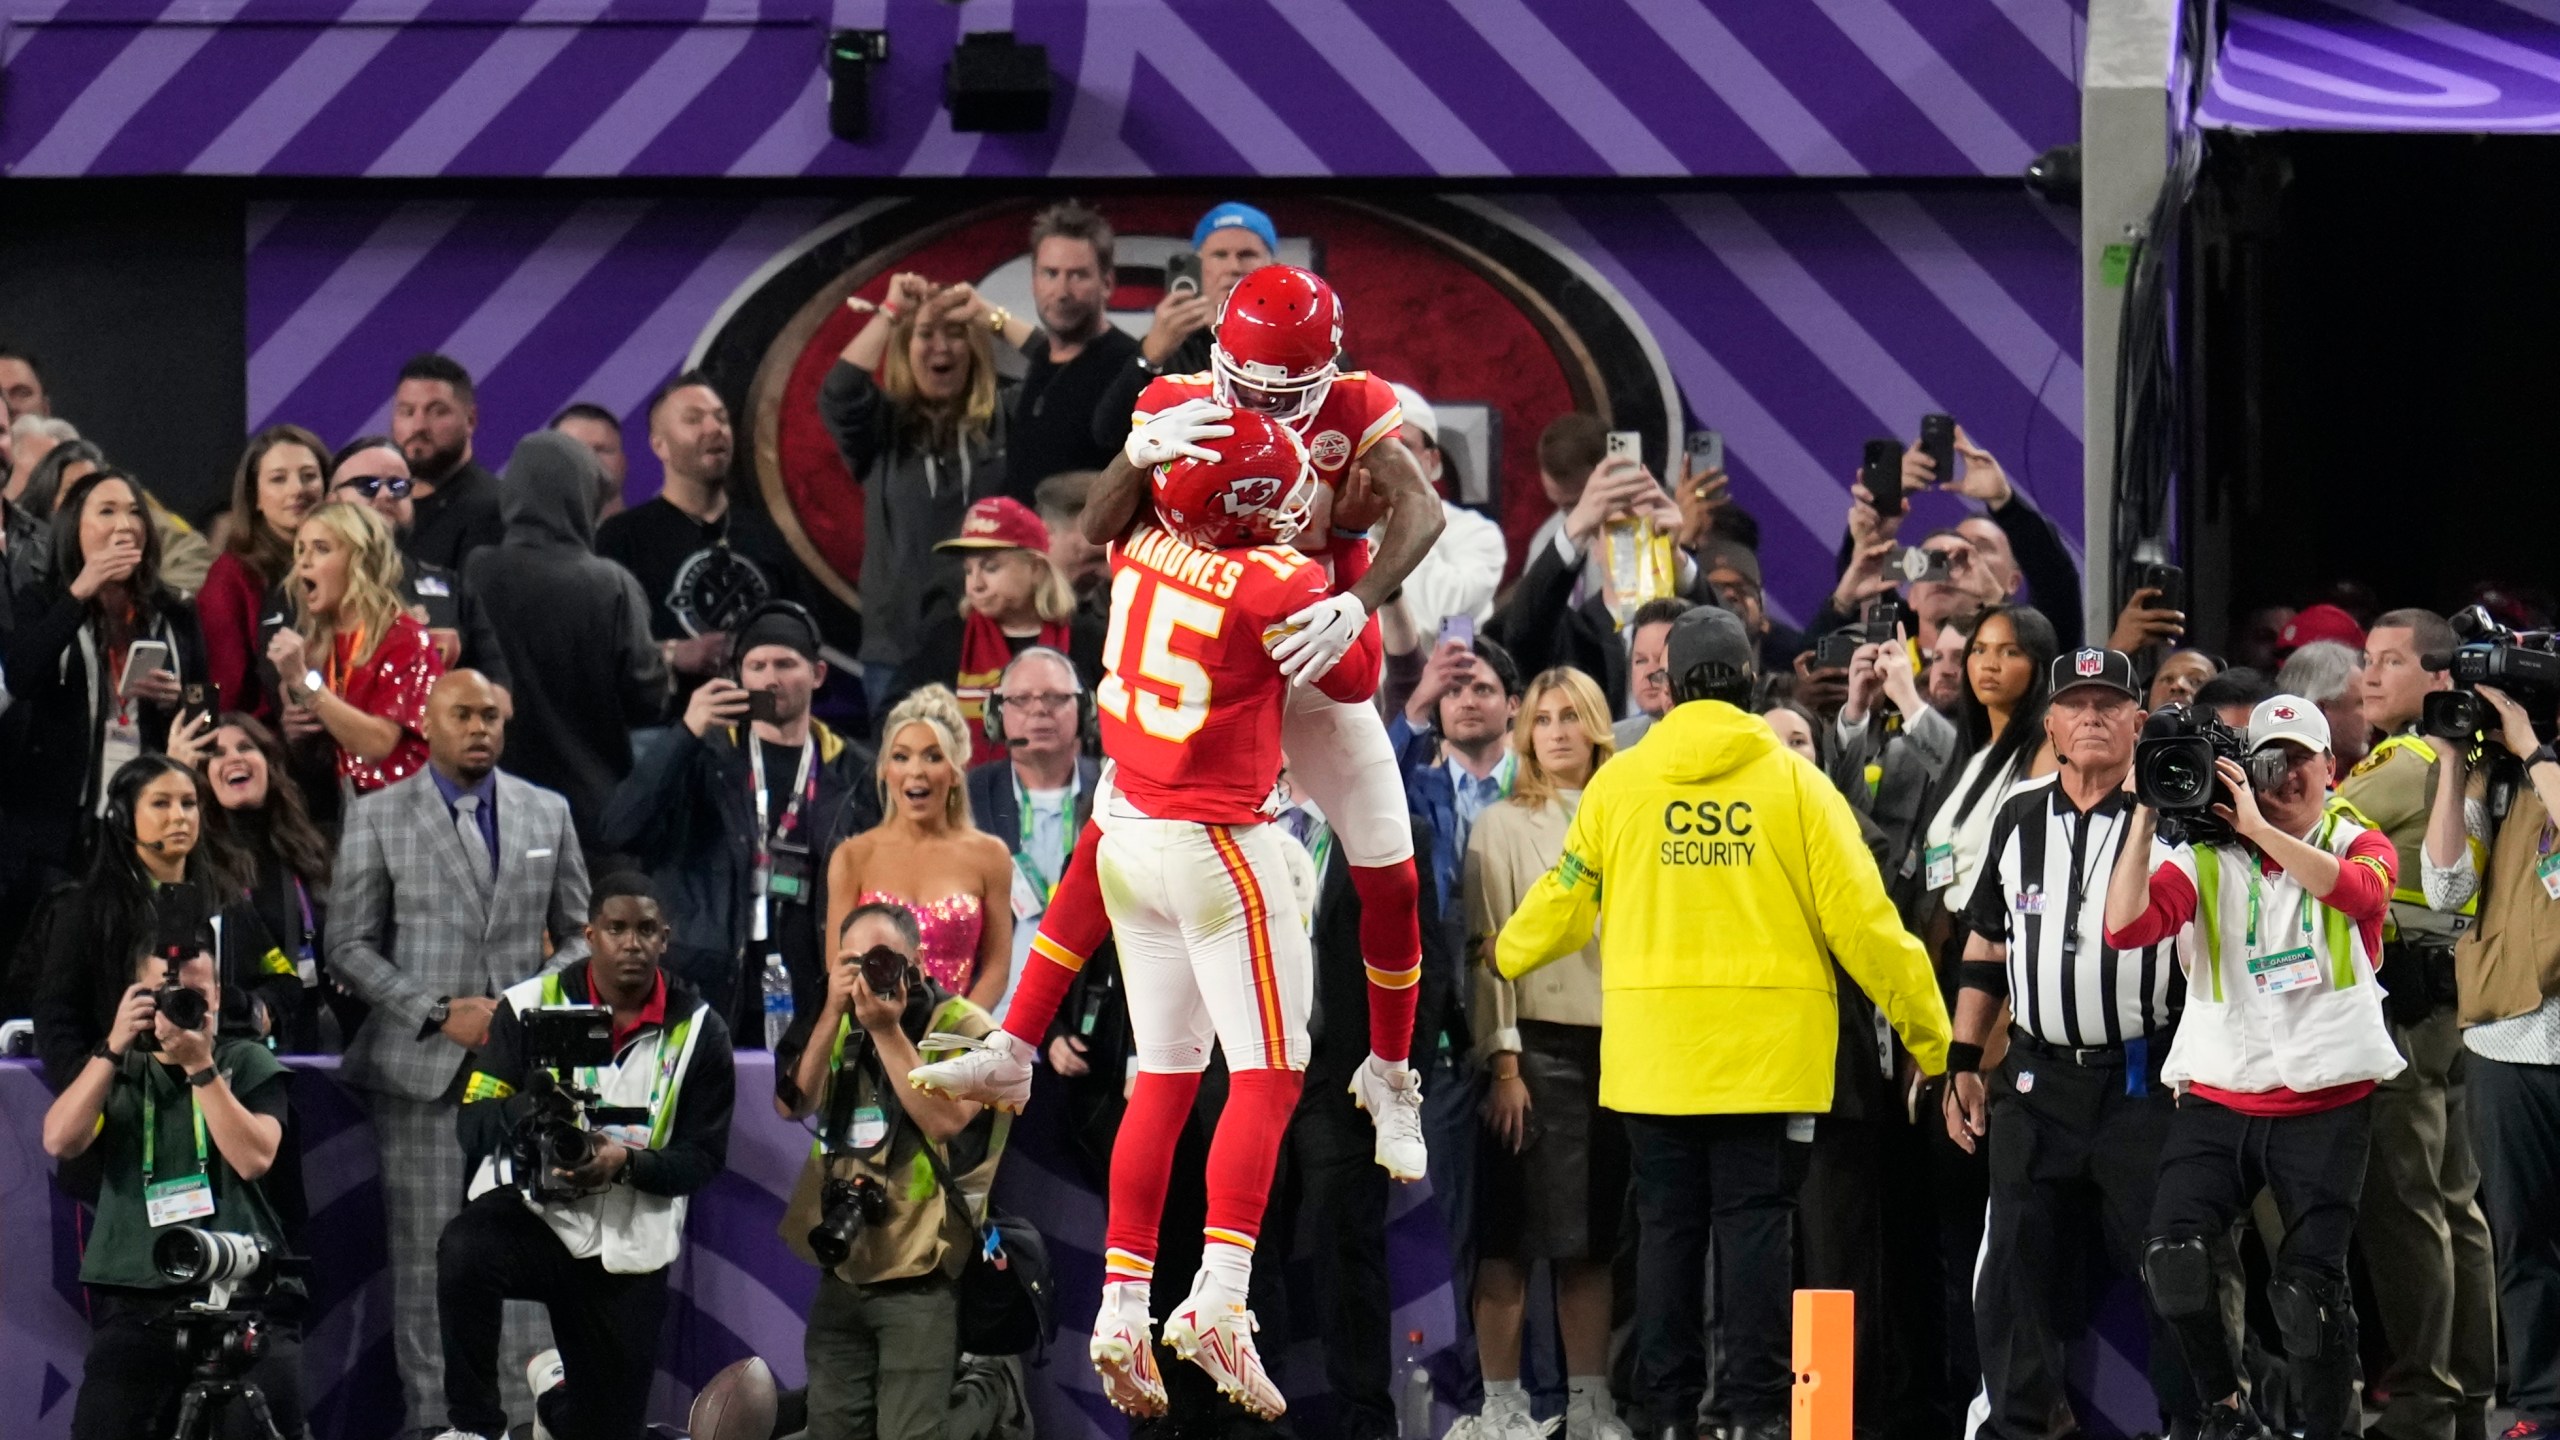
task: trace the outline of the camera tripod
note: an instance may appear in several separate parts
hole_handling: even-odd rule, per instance
[[[220,1433],[220,1420],[234,1402],[244,1405],[256,1440],[288,1440],[277,1423],[262,1387],[244,1376],[264,1353],[264,1337],[254,1316],[225,1311],[189,1313],[180,1320],[186,1352],[196,1360],[192,1381],[183,1393],[170,1440],[216,1440]],[[206,1330],[212,1330],[211,1343],[206,1343]]]

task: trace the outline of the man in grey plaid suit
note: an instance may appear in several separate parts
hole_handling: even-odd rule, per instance
[[[567,967],[584,958],[588,881],[565,799],[495,769],[505,738],[500,696],[479,672],[459,669],[442,677],[431,691],[425,721],[429,768],[354,803],[347,815],[336,863],[328,939],[331,973],[372,1008],[341,1062],[341,1078],[366,1097],[380,1148],[394,1298],[394,1344],[413,1427],[444,1411],[435,1265],[439,1235],[463,1204],[466,1179],[456,1117],[468,1053],[485,1042],[500,991],[543,970]],[[537,1309],[523,1307],[508,1316],[514,1373],[547,1338]],[[511,1387],[511,1405],[530,1400]]]

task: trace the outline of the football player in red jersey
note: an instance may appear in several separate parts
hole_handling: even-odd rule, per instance
[[[1320,486],[1306,494],[1306,518],[1329,551],[1340,590],[1290,615],[1272,651],[1289,680],[1282,741],[1295,775],[1331,821],[1362,902],[1362,940],[1369,971],[1371,1059],[1355,1073],[1352,1092],[1377,1126],[1376,1158],[1399,1180],[1421,1179],[1427,1159],[1420,1126],[1420,1086],[1408,1060],[1420,969],[1420,936],[1412,841],[1401,777],[1375,707],[1340,703],[1314,684],[1368,631],[1370,618],[1429,550],[1441,527],[1441,502],[1402,447],[1389,443],[1401,420],[1392,386],[1375,376],[1337,369],[1343,312],[1323,280],[1297,267],[1269,264],[1246,275],[1231,291],[1216,329],[1209,374],[1159,378],[1143,393],[1130,441],[1093,488],[1083,520],[1096,541],[1117,539],[1134,521],[1146,475],[1180,459],[1214,459],[1231,415],[1276,419],[1304,439]],[[914,1076],[918,1084],[1016,1110],[1028,1096],[1031,1059],[1073,976],[1107,928],[1082,841],[1032,945],[1002,1033]],[[1384,514],[1374,559],[1365,533]]]
[[[1161,1414],[1166,1401],[1149,1344],[1152,1268],[1175,1143],[1190,1113],[1215,1041],[1232,1076],[1209,1153],[1203,1259],[1188,1296],[1164,1321],[1164,1343],[1208,1372],[1223,1392],[1265,1419],[1286,1409],[1257,1356],[1247,1298],[1253,1252],[1283,1133],[1299,1096],[1313,984],[1312,961],[1288,843],[1269,823],[1280,773],[1285,681],[1262,636],[1327,593],[1321,566],[1287,546],[1306,512],[1312,481],[1296,434],[1265,418],[1237,414],[1216,460],[1182,459],[1155,472],[1156,518],[1112,548],[1112,618],[1097,705],[1111,777],[1096,801],[1096,873],[1120,955],[1139,1069],[1112,1156],[1105,1284],[1090,1353],[1108,1399],[1133,1414]],[[1378,680],[1381,648],[1369,626],[1316,686],[1342,704],[1365,703]]]

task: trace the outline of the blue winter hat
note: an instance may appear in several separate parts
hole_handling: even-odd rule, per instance
[[[1261,238],[1268,250],[1276,257],[1279,247],[1275,225],[1263,210],[1241,202],[1223,202],[1210,210],[1195,227],[1191,242],[1192,249],[1198,250],[1215,231],[1226,228],[1244,228]]]

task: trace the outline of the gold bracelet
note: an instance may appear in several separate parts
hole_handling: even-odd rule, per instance
[[[999,336],[1003,335],[1009,327],[1012,319],[1008,310],[1000,306],[991,308],[988,313],[987,319],[991,332]]]

